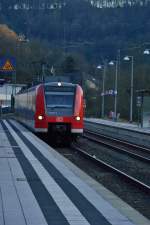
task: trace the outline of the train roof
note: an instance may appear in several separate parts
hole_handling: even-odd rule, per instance
[[[70,83],[75,84],[80,84],[78,85],[82,86],[82,77],[81,73],[77,72],[72,72],[74,73],[66,73],[62,75],[58,74],[60,75],[52,76],[48,76],[44,77],[44,79],[45,83],[54,82]]]
[[[28,91],[29,92],[34,90],[41,85],[45,86],[46,87],[70,87],[74,88],[79,84],[73,84],[69,82],[70,83],[66,82],[45,82],[47,83],[42,83],[35,86],[33,86],[29,88],[24,88],[20,90],[17,94],[17,95],[20,94],[26,93]]]
[[[48,82],[43,84],[45,85],[43,86],[70,86],[74,87],[78,84],[73,84],[69,82],[70,83],[66,82]]]

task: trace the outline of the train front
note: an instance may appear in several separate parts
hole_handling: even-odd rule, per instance
[[[79,135],[83,133],[83,93],[82,89],[79,85],[75,85],[70,83],[64,83],[58,82],[56,83],[50,83],[44,84],[44,90],[45,104],[45,114],[43,118],[44,120],[45,118],[45,124],[48,130],[48,133],[50,137],[55,138],[64,139],[64,137],[68,139],[68,141],[75,139]]]

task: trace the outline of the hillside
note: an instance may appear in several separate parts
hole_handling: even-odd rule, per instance
[[[103,1],[103,8],[100,4],[102,1],[89,1],[73,0],[41,1],[32,1],[28,0],[24,1],[11,0],[7,1],[1,0],[0,15],[0,24],[5,24],[0,27],[0,49],[1,47],[0,57],[6,54],[15,55],[17,59],[17,82],[30,82],[41,77],[43,72],[47,74],[51,74],[51,68],[54,67],[55,74],[59,74],[75,72],[82,74],[85,91],[89,110],[88,114],[100,115],[100,107],[101,97],[100,97],[102,82],[102,72],[96,69],[97,65],[103,62],[105,58],[108,62],[117,57],[118,50],[120,50],[120,65],[118,77],[118,107],[120,112],[124,117],[128,117],[128,111],[130,91],[130,85],[131,67],[129,62],[125,63],[122,58],[126,55],[130,55],[134,57],[134,110],[136,113],[136,90],[139,89],[149,88],[150,79],[149,56],[144,56],[143,51],[150,48],[150,6],[149,1],[130,1],[130,5],[128,1]],[[108,66],[107,71],[105,85],[106,90],[113,89],[114,85],[114,79],[115,69]],[[25,38],[29,39],[29,43],[18,43],[14,42],[16,35],[25,34]],[[109,95],[106,99],[106,112],[110,111],[113,106],[113,97]],[[94,77],[95,81],[94,88],[89,87],[89,82]],[[1,33],[5,33],[3,40]],[[126,102],[123,106],[121,102]],[[10,28],[9,32],[6,25]]]
[[[98,58],[106,56],[114,57],[116,55],[117,49],[127,47],[145,42],[149,42],[150,38],[150,16],[149,18],[150,9],[150,5],[142,6],[136,5],[132,7],[108,8],[102,8],[93,7],[88,1],[74,0],[70,1],[68,0],[66,4],[62,5],[63,0],[57,1],[56,5],[52,4],[54,1],[45,1],[42,9],[40,1],[25,1],[25,4],[19,7],[20,1],[10,1],[1,1],[1,8],[0,23],[5,23],[18,33],[24,33],[29,39],[35,38],[48,41],[53,48],[62,48],[68,51],[73,51],[82,53],[89,59],[93,61],[98,61]]]

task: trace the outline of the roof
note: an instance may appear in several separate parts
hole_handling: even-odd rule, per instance
[[[142,89],[140,90],[136,90],[136,93],[143,95],[146,94],[144,95],[149,94],[150,96],[150,89]]]

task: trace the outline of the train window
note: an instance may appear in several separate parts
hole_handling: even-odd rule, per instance
[[[62,87],[58,86],[51,86],[47,85],[47,87],[45,84],[45,91],[48,92],[46,91],[53,92],[74,92],[75,90],[75,86],[60,86]]]
[[[59,116],[67,116],[72,115],[73,111],[75,91],[75,86],[47,86],[49,85],[45,86],[45,97],[46,107],[48,115]]]
[[[66,92],[61,93],[57,92],[57,93],[56,93],[49,92],[45,93],[46,106],[49,108],[60,108],[58,107],[65,108],[72,108],[73,106],[74,97],[74,93],[70,92],[71,93],[64,93]]]

